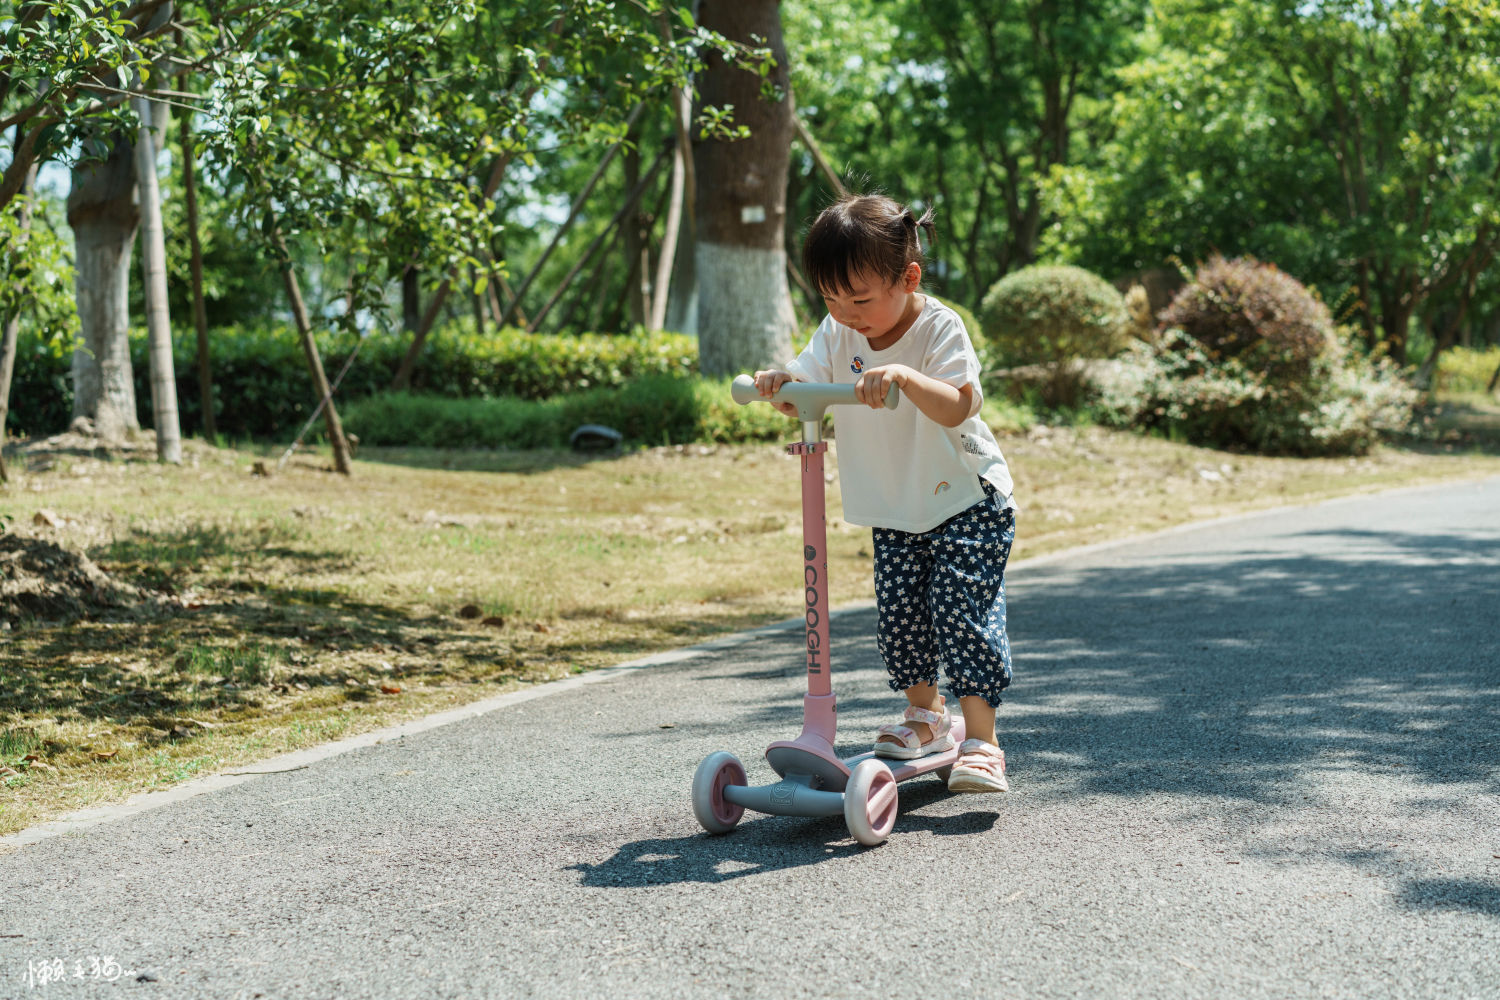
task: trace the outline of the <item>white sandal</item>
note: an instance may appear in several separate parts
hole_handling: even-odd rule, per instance
[[[903,721],[927,723],[932,729],[932,739],[925,743],[920,742],[915,731],[907,726],[899,725],[884,725],[878,728],[874,752],[877,757],[905,760],[915,759],[951,749],[953,745],[951,734],[952,722],[945,705],[943,711],[937,712],[915,706],[908,706],[903,714]],[[881,741],[881,736],[892,736],[900,742]]]
[[[956,792],[1009,792],[1008,781],[1006,777],[1004,753],[998,747],[977,739],[966,739],[960,746],[959,759],[952,769],[948,782],[948,790]]]

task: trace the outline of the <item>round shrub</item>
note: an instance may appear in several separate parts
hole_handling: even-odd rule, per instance
[[[1270,264],[1247,257],[1228,259],[1216,255],[1197,269],[1193,281],[1181,289],[1159,317],[1164,329],[1182,331],[1205,350],[1211,360],[1234,358],[1252,366],[1264,366],[1273,377],[1296,379],[1305,377],[1313,360],[1325,354],[1332,346],[1334,323],[1328,307],[1299,281]]]
[[[1041,363],[1061,363],[1112,356],[1124,347],[1124,332],[1129,319],[1122,295],[1104,279],[1075,266],[1033,266],[1014,272],[993,285],[983,300],[981,311],[984,335],[1010,364]]]
[[[1105,280],[1081,268],[1070,266],[1032,266],[1008,275],[992,286],[981,304],[981,321],[985,340],[1003,360],[1013,365],[1041,364],[1047,374],[1042,386],[1043,401],[1051,405],[1071,405],[1076,402],[1083,383],[1082,361],[1116,355],[1125,345],[1129,319],[1122,295]]]

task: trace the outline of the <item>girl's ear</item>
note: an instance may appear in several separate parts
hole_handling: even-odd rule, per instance
[[[903,273],[903,288],[906,293],[914,292],[920,287],[922,273],[920,264],[916,262],[910,262]]]

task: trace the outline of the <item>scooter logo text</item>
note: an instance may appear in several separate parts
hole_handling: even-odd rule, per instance
[[[817,607],[819,598],[817,584],[819,578],[817,568],[811,561],[816,555],[816,550],[809,545],[805,550],[809,563],[805,568],[805,587],[807,643],[807,670],[811,675],[823,672],[823,665],[820,659],[823,652],[820,647],[820,638],[817,628],[820,621],[820,613]]]

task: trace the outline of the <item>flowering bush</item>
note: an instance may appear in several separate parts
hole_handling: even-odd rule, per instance
[[[1303,378],[1291,380],[1235,357],[1216,357],[1192,336],[1180,333],[1159,350],[1138,344],[1111,364],[1091,369],[1092,392],[1096,409],[1106,423],[1170,430],[1199,445],[1243,448],[1265,453],[1310,456],[1364,454],[1385,434],[1399,433],[1409,426],[1418,396],[1387,358],[1370,359],[1350,343],[1350,337],[1331,337],[1327,349],[1307,363]]]
[[[1275,377],[1296,380],[1306,375],[1313,360],[1323,355],[1332,346],[1334,323],[1328,307],[1299,281],[1274,266],[1248,257],[1229,259],[1217,255],[1198,268],[1191,283],[1182,288],[1159,317],[1162,327],[1170,333],[1178,330],[1197,343],[1212,361],[1235,358],[1249,365],[1268,368]]]

